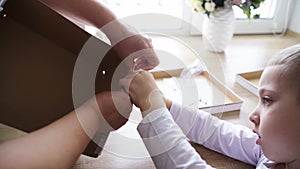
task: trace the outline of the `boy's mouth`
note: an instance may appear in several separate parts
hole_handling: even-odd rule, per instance
[[[253,132],[258,135],[258,139],[256,140],[256,144],[259,145],[260,145],[261,141],[261,137],[258,132],[256,132],[253,128]]]
[[[261,139],[259,137],[256,141],[256,144],[259,145],[260,145],[261,141]]]

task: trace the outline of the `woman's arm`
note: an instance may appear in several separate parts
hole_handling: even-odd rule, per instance
[[[118,93],[114,93],[117,97],[112,97],[111,92],[104,92],[96,96],[96,101],[98,105],[95,104],[93,99],[74,111],[71,112],[65,116],[43,128],[40,129],[25,136],[12,140],[0,144],[0,168],[13,168],[11,169],[24,168],[37,169],[46,168],[65,169],[70,168],[84,150],[87,145],[90,141],[95,132],[101,128],[103,133],[108,131],[103,131],[102,124],[98,123],[101,121],[107,122],[111,127],[112,129],[116,129],[122,126],[126,122],[131,110],[131,104],[128,95],[120,92]],[[114,103],[119,103],[118,100],[112,100],[119,98],[120,104],[116,105],[125,105],[120,110],[122,110],[122,116],[117,110]],[[102,116],[105,119],[98,119]],[[101,116],[99,113],[98,109],[101,111]]]
[[[130,69],[131,70],[135,70],[144,69],[148,70],[153,68],[159,64],[159,61],[157,56],[153,49],[151,40],[141,35],[132,27],[122,22],[115,16],[113,12],[102,3],[96,0],[39,0],[43,3],[64,16],[70,19],[86,25],[90,25],[95,27],[99,29],[106,34],[111,43],[119,57],[123,59],[127,58],[129,60],[126,61]]]
[[[70,168],[75,161],[83,151],[86,146],[90,140],[89,136],[85,132],[81,126],[77,118],[75,111],[73,111],[55,122],[43,128],[23,137],[0,144],[0,168],[48,168],[52,168],[65,169]],[[85,113],[86,120],[90,121],[90,128],[94,128],[93,132],[95,132],[97,128],[97,117],[95,113],[86,109],[85,111],[83,110],[82,114]]]
[[[104,4],[96,0],[40,0],[40,1],[54,10],[59,13],[78,22],[88,25],[94,26],[98,28],[100,28],[104,26],[104,25],[117,19],[117,18],[112,11],[107,8]]]

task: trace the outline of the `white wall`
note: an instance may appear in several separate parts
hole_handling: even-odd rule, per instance
[[[292,31],[300,34],[300,1],[298,0],[292,0],[293,12],[292,11],[291,15],[288,28],[289,29]]]

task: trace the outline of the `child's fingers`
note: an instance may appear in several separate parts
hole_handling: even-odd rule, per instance
[[[136,71],[136,72],[131,73],[126,76],[123,78],[119,80],[119,84],[124,92],[128,93],[129,95],[129,91],[130,85],[131,83],[134,78],[140,71]]]
[[[129,80],[125,78],[123,78],[119,80],[119,84],[121,87],[121,91],[125,92],[125,93],[129,94],[129,81],[128,83]]]

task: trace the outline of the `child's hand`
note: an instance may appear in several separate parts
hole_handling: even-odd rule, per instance
[[[128,92],[130,96],[132,101],[136,106],[140,108],[142,113],[144,116],[150,112],[154,110],[159,108],[166,107],[163,96],[159,90],[155,82],[155,80],[151,73],[150,73],[146,71],[139,71],[139,72],[131,74],[120,80],[120,83],[124,90]]]

